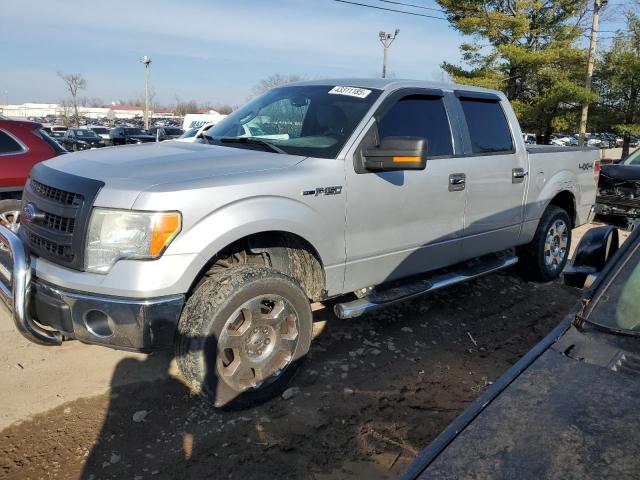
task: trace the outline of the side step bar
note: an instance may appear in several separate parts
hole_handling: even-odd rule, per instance
[[[408,283],[382,290],[373,290],[369,295],[353,301],[336,304],[333,309],[337,317],[343,319],[355,318],[373,310],[418,297],[426,293],[474,279],[515,265],[519,259],[510,251],[490,255],[460,264],[441,275],[428,278],[424,278]]]

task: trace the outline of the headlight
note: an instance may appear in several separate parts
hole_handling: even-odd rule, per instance
[[[181,228],[181,214],[177,212],[147,212],[98,208],[94,208],[90,220],[86,247],[85,270],[97,273],[107,273],[116,262],[121,259],[152,259],[159,258],[179,232]]]

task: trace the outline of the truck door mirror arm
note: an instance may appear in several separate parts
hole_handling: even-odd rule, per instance
[[[364,153],[364,167],[370,171],[418,170],[425,170],[426,164],[427,140],[423,138],[403,136],[383,138],[378,146],[367,148]]]

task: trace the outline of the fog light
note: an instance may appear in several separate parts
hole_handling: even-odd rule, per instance
[[[110,325],[110,317],[105,313],[98,310],[89,310],[84,315],[84,322],[88,331],[97,337],[104,338],[112,336],[113,332]]]

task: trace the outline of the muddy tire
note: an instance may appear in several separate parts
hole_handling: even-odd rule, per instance
[[[179,322],[175,343],[175,352],[178,366],[189,387],[217,407],[232,408],[244,408],[265,401],[278,395],[286,388],[309,349],[312,333],[312,315],[309,301],[300,286],[291,278],[266,266],[246,265],[217,274],[199,285],[186,304]]]
[[[528,244],[518,249],[520,269],[524,275],[533,280],[538,280],[547,282],[556,279],[564,269],[569,256],[572,232],[571,233],[572,223],[568,214],[564,209],[551,205],[546,209],[541,218],[533,240]]]
[[[0,225],[7,226],[11,229],[17,228],[19,212],[21,208],[21,201],[16,199],[8,199],[4,200],[0,200]]]

